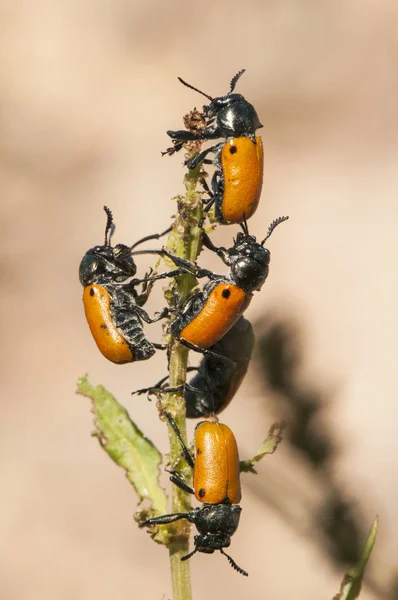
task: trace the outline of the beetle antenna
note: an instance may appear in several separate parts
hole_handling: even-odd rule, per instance
[[[188,554],[182,557],[181,556],[181,561],[183,561],[187,560],[193,556],[197,551],[197,548],[196,548]]]
[[[232,557],[230,556],[225,552],[224,552],[222,548],[220,548],[220,552],[226,557],[231,565],[236,571],[245,576],[248,576],[248,572],[247,572],[236,564]]]
[[[113,220],[113,215],[111,210],[106,206],[103,207],[107,215],[107,219],[105,231],[105,240],[104,245],[106,246],[110,246],[111,244],[111,238],[114,232],[115,228]]]
[[[229,95],[233,92],[237,83],[240,78],[244,73],[246,70],[247,69],[243,69],[237,73],[232,79],[230,85],[230,90],[228,94]]]
[[[197,88],[186,82],[180,77],[178,77],[178,80],[185,86],[195,91],[204,96],[211,101],[213,101],[213,98],[209,95],[203,92]]]
[[[281,223],[288,220],[290,218],[287,216],[281,216],[283,217],[279,217],[273,221],[270,225],[268,229],[267,235],[261,243],[262,247],[266,241],[271,235],[275,228]]]

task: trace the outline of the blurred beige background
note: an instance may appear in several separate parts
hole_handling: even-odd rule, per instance
[[[2,377],[0,555],[0,597],[5,600],[126,599],[171,597],[167,554],[133,524],[136,499],[124,476],[90,437],[92,418],[88,401],[74,395],[76,377],[88,372],[93,383],[104,383],[127,406],[136,422],[166,451],[165,427],[155,418],[155,406],[129,393],[165,372],[164,356],[156,355],[150,362],[117,368],[97,352],[84,321],[77,269],[84,251],[102,241],[104,224],[103,203],[113,208],[117,228],[114,240],[131,244],[140,236],[164,229],[175,207],[169,198],[182,191],[181,155],[162,159],[160,153],[168,144],[166,129],[182,127],[181,116],[203,99],[177,82],[178,74],[212,95],[225,94],[231,77],[243,66],[247,71],[237,87],[256,107],[264,126],[265,176],[261,206],[249,226],[260,237],[272,219],[283,213],[291,218],[270,239],[273,270],[246,315],[263,329],[271,318],[296,324],[293,345],[303,358],[296,377],[300,385],[327,397],[321,417],[338,450],[324,477],[288,441],[258,467],[258,476],[244,476],[241,527],[233,539],[231,554],[250,574],[248,580],[235,574],[222,556],[196,556],[191,562],[195,598],[332,598],[344,572],[320,543],[313,514],[323,507],[331,479],[342,491],[365,532],[377,512],[380,516],[380,531],[362,598],[391,598],[398,548],[397,427],[397,339],[398,169],[398,4],[393,0],[266,1],[198,3],[111,0],[49,1],[6,0],[0,4],[0,113]],[[266,391],[260,377],[259,353],[244,385],[223,418],[236,433],[244,457],[254,452],[273,421],[287,414],[273,390]],[[236,227],[218,229],[214,240],[229,244]],[[147,307],[151,314],[160,304],[160,287]]]

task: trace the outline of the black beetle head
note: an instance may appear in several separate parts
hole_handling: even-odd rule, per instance
[[[261,123],[254,107],[240,94],[234,94],[214,99],[210,105],[203,107],[203,113],[207,119],[215,118],[218,134],[226,138],[231,137],[254,136],[257,129],[262,127]]]
[[[209,121],[216,118],[216,130],[219,137],[225,137],[254,136],[256,129],[261,128],[262,125],[254,108],[241,94],[233,93],[237,82],[246,70],[243,69],[236,74],[231,81],[229,91],[226,95],[214,98],[189,84],[180,78],[179,79],[181,83],[203,95],[210,100],[210,104],[203,106],[203,115]]]
[[[231,565],[235,570],[243,575],[247,576],[249,574],[235,563],[235,561],[222,549],[230,546],[230,539],[237,529],[239,524],[241,507],[237,505],[221,504],[215,505],[205,504],[202,509],[197,511],[194,522],[200,534],[194,537],[194,542],[195,548],[190,554],[182,558],[183,561],[189,558],[195,553],[200,552],[210,554],[217,550],[226,556]]]
[[[241,507],[237,505],[223,504],[212,505],[210,504],[204,504],[202,508],[196,513],[195,524],[200,534],[195,539],[195,546],[198,551],[204,552],[213,551],[222,547],[228,547],[230,544],[230,538],[238,528],[241,510]],[[208,550],[201,550],[198,546],[208,547]],[[221,540],[226,543],[219,544]]]
[[[268,276],[270,259],[270,251],[257,242],[255,237],[239,232],[236,239],[233,247],[228,250],[231,258],[231,274],[236,284],[248,293],[260,289]]]
[[[200,552],[210,554],[217,550],[221,550],[230,546],[230,539],[237,529],[239,524],[241,509],[239,505],[219,504],[215,505],[205,504],[196,514],[194,522],[200,534],[194,537],[195,552]]]
[[[232,505],[227,502],[214,505],[208,504],[204,504],[202,508],[196,508],[187,513],[174,513],[152,518],[142,522],[138,525],[141,527],[173,523],[178,520],[185,519],[189,522],[195,524],[199,532],[194,538],[194,550],[180,559],[183,561],[188,560],[197,552],[212,554],[216,549],[226,556],[232,567],[241,574],[246,576],[249,574],[238,566],[234,561],[223,549],[230,546],[230,539],[237,529],[239,524],[241,509],[239,505]]]
[[[213,99],[210,104],[203,106],[203,113],[206,118],[210,119],[214,117],[223,109],[237,103],[246,103],[248,104],[243,95],[237,93],[233,94],[228,93],[227,95],[219,97]]]
[[[256,290],[260,290],[268,275],[270,259],[270,251],[266,248],[264,248],[264,244],[278,225],[288,219],[288,217],[279,217],[272,222],[268,229],[267,235],[261,243],[257,242],[255,237],[249,234],[246,221],[241,225],[243,231],[238,233],[234,242],[234,246],[228,250],[231,268],[231,274],[236,284],[244,290],[249,293]]]
[[[79,269],[79,279],[83,286],[85,286],[95,283],[101,284],[114,282],[119,283],[135,275],[136,271],[136,266],[131,254],[131,248],[123,244],[118,244],[112,248],[111,243],[111,239],[114,229],[113,218],[112,213],[108,207],[104,206],[104,209],[107,215],[107,221],[105,231],[105,238],[104,245],[94,247],[87,251],[82,260]]]
[[[118,283],[122,282],[136,274],[136,266],[131,254],[131,248],[122,244],[118,244],[114,247],[106,246],[97,246],[89,250],[82,259],[79,270],[79,279],[83,286],[89,285],[95,283]]]

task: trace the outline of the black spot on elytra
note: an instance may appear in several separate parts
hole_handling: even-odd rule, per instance
[[[198,454],[198,455],[202,453],[201,449],[199,448],[196,449],[196,454]]]
[[[231,145],[229,150],[230,152],[230,154],[235,154],[237,151],[237,147],[235,145]]]
[[[201,488],[199,491],[199,494],[198,494],[200,498],[203,498],[204,497],[206,493],[205,489]]]
[[[91,288],[90,291],[90,296],[94,296],[95,295],[95,291],[94,288]]]
[[[222,292],[222,297],[228,299],[230,297],[231,293],[229,289],[224,289]]]
[[[100,328],[105,329],[105,330],[109,328],[108,327],[105,323],[102,323],[100,326]]]

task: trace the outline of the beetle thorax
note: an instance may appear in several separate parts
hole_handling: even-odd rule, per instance
[[[233,279],[237,286],[248,292],[259,290],[267,278],[269,270],[269,262],[270,258],[269,251],[260,246],[252,252],[247,252],[236,257],[231,266],[231,274]]]
[[[221,504],[214,505],[206,504],[199,510],[196,516],[195,524],[200,534],[205,535],[227,535],[229,538],[237,530],[239,523],[241,509],[239,505]]]
[[[227,137],[235,137],[251,135],[254,136],[256,130],[262,126],[254,107],[241,96],[236,93],[237,98],[234,101],[223,107],[218,111],[216,117],[220,135]]]

